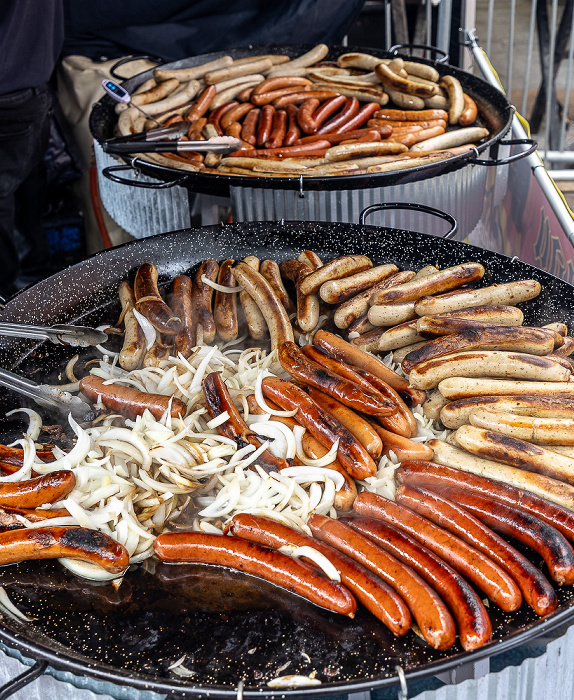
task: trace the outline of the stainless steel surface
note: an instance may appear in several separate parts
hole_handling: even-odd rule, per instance
[[[0,322],[0,336],[40,339],[46,339],[56,344],[61,344],[76,347],[86,347],[98,345],[104,343],[109,339],[105,332],[83,326],[60,325],[50,326],[40,326],[23,324]]]
[[[151,139],[120,141],[109,140],[102,143],[105,151],[109,153],[125,154],[134,153],[176,153],[189,151],[206,153],[229,154],[241,148],[243,142],[239,139],[228,136],[221,136],[206,140],[182,141],[174,140],[166,141]]]

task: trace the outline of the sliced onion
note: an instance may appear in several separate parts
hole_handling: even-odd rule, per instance
[[[74,373],[74,368],[79,358],[78,353],[69,360],[66,366],[65,371],[66,376],[70,383],[80,382]]]
[[[269,449],[275,456],[286,459],[293,459],[296,454],[296,443],[294,435],[292,431],[289,427],[278,421],[269,420],[265,422],[256,423],[253,430],[258,434],[267,437],[276,438],[271,444]]]
[[[20,611],[13,603],[10,599],[4,588],[0,586],[0,608],[9,615],[14,617],[22,621],[30,622],[34,618],[30,618]]]
[[[37,440],[42,428],[42,420],[40,415],[34,410],[27,408],[17,408],[6,413],[7,417],[19,412],[23,412],[29,416],[29,424],[26,433],[34,443]]]
[[[207,368],[209,363],[217,351],[219,349],[215,346],[208,351],[206,355],[201,361],[197,369],[189,389],[190,392],[196,391],[200,390],[204,374]]]
[[[338,438],[328,452],[323,457],[316,459],[309,458],[305,453],[302,446],[302,437],[305,431],[304,426],[294,426],[293,431],[297,447],[296,454],[297,456],[304,465],[311,467],[324,467],[336,460],[339,442]]]
[[[94,347],[100,352],[104,355],[113,357],[117,357],[120,353],[105,348],[102,344],[99,344]],[[100,331],[104,331],[111,326],[108,324],[97,326],[96,330]]]
[[[11,445],[21,445],[23,449],[23,462],[21,467],[16,472],[0,477],[0,483],[5,482],[17,482],[21,480],[30,478],[32,467],[36,468],[35,458],[36,456],[36,449],[34,443],[28,435],[24,440],[19,440]]]
[[[223,293],[237,293],[243,291],[243,287],[239,286],[235,286],[231,287],[222,285],[218,283],[214,282],[207,278],[204,273],[201,277],[201,281],[205,284]]]
[[[353,332],[349,332],[347,338],[350,340],[360,337],[360,334],[356,331],[351,331]]]
[[[212,429],[217,427],[228,420],[229,420],[230,416],[227,410],[223,412],[211,420],[207,422],[207,428]]]
[[[279,551],[295,558],[304,557],[311,560],[332,580],[339,582],[341,581],[340,573],[328,558],[319,551],[311,546],[298,546],[287,544],[279,548]]]
[[[154,344],[156,340],[156,330],[146,317],[134,308],[132,310],[133,314],[141,328],[144,334],[147,343],[146,350],[150,350]]]
[[[272,409],[266,403],[264,399],[262,390],[263,372],[260,371],[255,382],[255,398],[257,403],[264,412],[279,417],[292,417],[297,413],[298,409],[287,411]]]
[[[319,679],[308,676],[294,675],[286,675],[284,676],[278,677],[267,682],[267,686],[273,688],[293,688],[309,686],[316,686],[321,685],[321,681]]]
[[[58,560],[64,567],[73,573],[83,578],[96,581],[107,581],[119,578],[124,574],[112,574],[103,568],[91,563],[65,557]]]
[[[345,484],[345,478],[341,473],[331,469],[302,466],[295,467],[291,467],[281,470],[281,475],[292,478],[299,483],[303,483],[311,481],[322,481],[326,479],[334,480],[337,491]]]

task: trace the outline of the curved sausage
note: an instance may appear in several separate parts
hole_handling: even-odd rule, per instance
[[[196,328],[197,340],[202,335],[203,344],[209,345],[215,340],[216,330],[216,325],[213,317],[212,308],[213,287],[205,283],[202,278],[204,276],[212,282],[216,282],[219,270],[219,264],[214,260],[205,260],[200,265],[195,275],[193,283],[193,312]]]
[[[272,149],[281,147],[283,144],[287,127],[287,114],[286,110],[278,109],[274,114],[270,136],[264,145],[266,149]]]
[[[106,384],[102,378],[92,375],[80,379],[80,391],[93,403],[101,402],[106,409],[119,413],[129,418],[134,419],[138,416],[143,414],[145,410],[149,410],[155,418],[159,420],[167,410],[172,417],[184,416],[187,408],[184,402],[172,396],[143,392],[132,387],[115,384]]]
[[[435,649],[448,649],[454,644],[456,637],[454,622],[445,604],[434,590],[410,567],[402,563],[395,557],[376,545],[373,541],[339,521],[315,513],[309,519],[308,524],[315,537],[343,552],[380,577],[398,592],[406,602],[426,641]]]
[[[207,112],[217,92],[216,86],[210,85],[205,88],[196,99],[189,111],[185,115],[186,122],[192,122],[203,117]]]
[[[265,143],[269,140],[271,133],[275,111],[275,107],[272,105],[265,105],[261,110],[257,129],[256,140],[256,145],[261,148],[265,146]]]
[[[345,105],[339,113],[320,127],[317,131],[318,134],[335,133],[341,133],[341,130],[359,110],[359,100],[355,97],[347,97],[345,103]]]
[[[298,111],[298,107],[293,104],[286,105],[286,110],[288,117],[287,129],[283,143],[284,146],[290,146],[295,144],[300,137],[301,133],[298,123],[297,117]]]
[[[347,277],[350,275],[364,271],[373,267],[373,263],[367,256],[359,255],[345,255],[332,260],[321,267],[313,271],[302,280],[301,285],[301,290],[303,294],[308,294],[318,292],[321,286],[326,282]]]
[[[247,442],[257,449],[261,446],[262,442],[248,427],[240,415],[219,372],[210,372],[203,381],[203,391],[209,415],[214,418],[227,411],[229,417],[226,421],[218,425],[217,429],[220,434],[236,441],[238,448],[243,447]],[[266,448],[257,459],[257,463],[267,471],[278,471],[291,465],[286,460],[276,457]]]
[[[309,546],[323,554],[337,569],[341,577],[341,581],[362,604],[394,633],[399,636],[405,635],[410,626],[411,617],[408,609],[402,598],[387,584],[351,558],[318,540],[271,519],[245,513],[235,515],[226,529],[237,537],[243,538],[263,546],[278,549],[286,545],[292,545],[298,547]]]
[[[407,438],[416,436],[418,429],[417,422],[413,414],[396,391],[387,383],[375,375],[363,369],[357,368],[357,373],[365,379],[385,398],[393,402],[396,407],[395,413],[391,416],[377,417],[376,419],[385,429]]]
[[[268,282],[288,314],[295,313],[296,309],[283,284],[280,269],[278,263],[273,260],[268,259],[261,262],[259,272]]]
[[[155,555],[162,561],[173,562],[195,562],[213,564],[239,570],[267,580],[287,590],[297,594],[322,607],[352,618],[356,610],[356,601],[348,590],[343,586],[326,578],[315,569],[296,559],[237,537],[191,532],[165,532],[158,536],[154,544]]]
[[[486,526],[466,509],[440,495],[428,490],[403,483],[397,490],[397,501],[431,520],[437,525],[446,529],[481,551],[493,560],[509,573],[518,585],[526,602],[541,616],[551,612],[557,607],[557,598],[552,586],[538,568],[531,563],[527,558]],[[452,493],[450,489],[443,494],[450,497]]]
[[[0,565],[38,559],[69,558],[87,562],[101,567],[113,574],[121,574],[129,565],[129,556],[125,547],[104,533],[87,528],[72,526],[55,527],[29,528],[0,533]]]
[[[192,298],[193,294],[193,282],[187,275],[179,275],[173,280],[171,289],[170,302],[171,307],[180,319],[182,323],[182,330],[177,333],[174,338],[174,342],[176,351],[186,358],[190,357],[196,345],[196,332],[194,318]]]
[[[135,304],[135,296],[131,287],[128,282],[122,281],[119,286],[118,294],[122,308],[124,327],[124,339],[120,353],[118,358],[118,362],[123,369],[130,371],[139,367],[143,361],[146,350],[146,342],[144,333],[133,312]]]
[[[357,479],[363,479],[376,474],[376,465],[361,444],[342,426],[319,408],[315,402],[301,389],[292,383],[275,377],[266,377],[262,382],[262,389],[265,396],[269,398],[285,410],[292,410],[297,409],[296,419],[322,444],[329,449],[339,440],[337,458],[350,475]]]
[[[450,533],[409,509],[375,494],[364,492],[357,497],[354,505],[355,511],[362,515],[380,518],[410,535],[449,564],[470,582],[481,590],[502,609],[506,611],[518,610],[523,599],[520,590],[512,578],[488,557]]]
[[[465,651],[480,647],[490,640],[492,632],[492,626],[486,609],[480,598],[468,584],[456,571],[425,547],[403,532],[383,521],[366,517],[345,517],[340,520],[366,536],[405,564],[410,566],[430,585],[439,593],[448,606],[457,624],[461,645]]]
[[[254,108],[248,112],[243,121],[241,133],[241,140],[253,146],[255,146],[257,142],[257,129],[261,111],[260,109]]]
[[[239,300],[247,325],[249,337],[255,340],[260,340],[265,337],[267,330],[267,324],[264,316],[259,306],[251,295],[246,290],[242,290],[239,294]],[[260,263],[259,259],[254,256],[247,256],[242,262],[257,272],[259,271]]]
[[[164,302],[161,296],[157,285],[158,279],[158,271],[153,263],[143,263],[137,270],[134,283],[134,292],[136,303],[136,309],[145,316],[159,333],[174,334],[180,331],[182,327],[181,321]]]
[[[297,307],[297,322],[300,329],[304,332],[310,332],[315,328],[318,322],[320,311],[320,301],[318,295],[314,294],[304,295],[301,291],[300,286],[301,282],[312,270],[311,266],[304,262],[297,260],[287,260],[280,263],[280,273],[295,283]]]
[[[223,341],[228,342],[237,339],[239,334],[237,308],[237,294],[224,292],[216,290],[214,296],[213,311],[213,315],[218,335]],[[234,259],[226,259],[220,264],[217,281],[221,286],[234,287],[236,283],[231,269],[234,263]]]

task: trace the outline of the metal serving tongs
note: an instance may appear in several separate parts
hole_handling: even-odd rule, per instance
[[[66,414],[70,413],[75,420],[82,422],[93,420],[95,416],[92,406],[85,401],[79,396],[74,396],[68,392],[46,384],[38,384],[31,380],[22,377],[10,371],[0,368],[0,386],[10,389],[22,395],[32,399],[41,406]]]
[[[77,347],[84,347],[93,346],[105,343],[109,339],[105,332],[88,327],[71,325],[38,326],[16,323],[0,322],[0,335],[21,338],[46,339],[51,341],[52,343]]]

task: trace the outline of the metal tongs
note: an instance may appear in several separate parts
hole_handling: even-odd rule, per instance
[[[180,140],[187,132],[189,124],[180,122],[169,126],[155,129],[140,133],[108,139],[102,143],[103,150],[108,153],[113,153],[117,154],[154,152],[159,153],[174,153],[190,151],[199,152],[208,152],[220,154],[226,154],[240,149],[242,145],[241,140],[230,136],[220,136],[205,140]]]
[[[21,338],[46,339],[51,341],[52,343],[77,347],[85,347],[98,345],[104,343],[108,340],[108,336],[105,332],[91,328],[82,326],[68,325],[41,326],[4,322],[0,322],[0,335]]]
[[[66,414],[70,413],[75,420],[80,422],[91,421],[95,416],[92,406],[79,396],[74,396],[68,392],[46,384],[38,384],[31,380],[22,377],[10,371],[0,368],[0,386],[10,389],[22,395],[32,399],[41,406]]]

